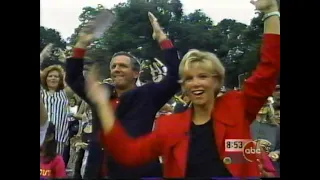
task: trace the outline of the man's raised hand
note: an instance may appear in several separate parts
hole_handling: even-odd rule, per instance
[[[167,39],[167,36],[163,31],[161,27],[158,22],[157,18],[150,12],[148,12],[148,15],[150,23],[153,29],[152,39],[153,37],[153,39],[158,41],[159,42],[163,41],[163,40]]]
[[[104,103],[107,102],[110,96],[110,91],[102,85],[99,82],[98,78],[98,74],[97,70],[91,69],[91,70],[87,76],[86,81],[86,85],[87,95],[88,97],[93,103],[98,104]]]
[[[115,15],[109,10],[107,9],[102,11],[97,15],[95,19],[91,21],[80,31],[78,41],[75,47],[82,48],[86,48],[93,40],[98,38],[103,35],[103,33],[109,29],[112,25],[115,20]]]

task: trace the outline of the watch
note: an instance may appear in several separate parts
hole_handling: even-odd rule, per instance
[[[276,16],[280,17],[280,12],[276,11],[268,13],[263,16],[262,21],[264,21],[268,18],[272,16]]]

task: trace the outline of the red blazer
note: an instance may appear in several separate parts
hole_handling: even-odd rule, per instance
[[[256,115],[267,99],[272,93],[276,85],[276,80],[280,70],[280,35],[269,34],[265,34],[263,40],[261,51],[261,61],[252,76],[246,80],[242,91],[231,91],[222,96],[217,98],[212,112],[214,135],[221,159],[226,156],[224,144],[225,139],[251,139],[249,124],[256,118]],[[155,130],[151,133],[139,138],[135,139],[128,136],[120,124],[116,121],[112,130],[104,136],[104,143],[105,147],[119,163],[128,166],[137,166],[151,161],[162,155],[164,167],[164,177],[177,178],[185,176],[189,138],[188,134],[191,122],[191,108],[184,112],[161,117],[156,121]],[[255,177],[260,176],[257,162],[239,164],[227,164],[226,166],[230,173],[235,177]]]

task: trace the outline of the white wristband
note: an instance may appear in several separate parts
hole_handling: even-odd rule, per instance
[[[268,18],[272,16],[276,16],[280,17],[280,12],[276,11],[268,13],[263,16],[262,21],[264,21]]]

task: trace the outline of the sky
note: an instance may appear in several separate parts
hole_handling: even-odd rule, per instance
[[[78,27],[79,23],[78,17],[81,13],[83,7],[88,6],[96,7],[98,3],[107,8],[112,8],[116,4],[122,2],[126,2],[126,0],[40,0],[40,9],[41,7],[40,16],[40,22],[42,26],[49,28],[53,28],[60,32],[63,38],[65,39],[71,35],[76,27]],[[254,13],[254,7],[250,4],[250,0],[181,0],[183,5],[183,9],[186,14],[192,12],[197,9],[201,9],[216,23],[226,18],[230,19],[234,19],[245,24],[249,24],[251,19],[255,16]]]

